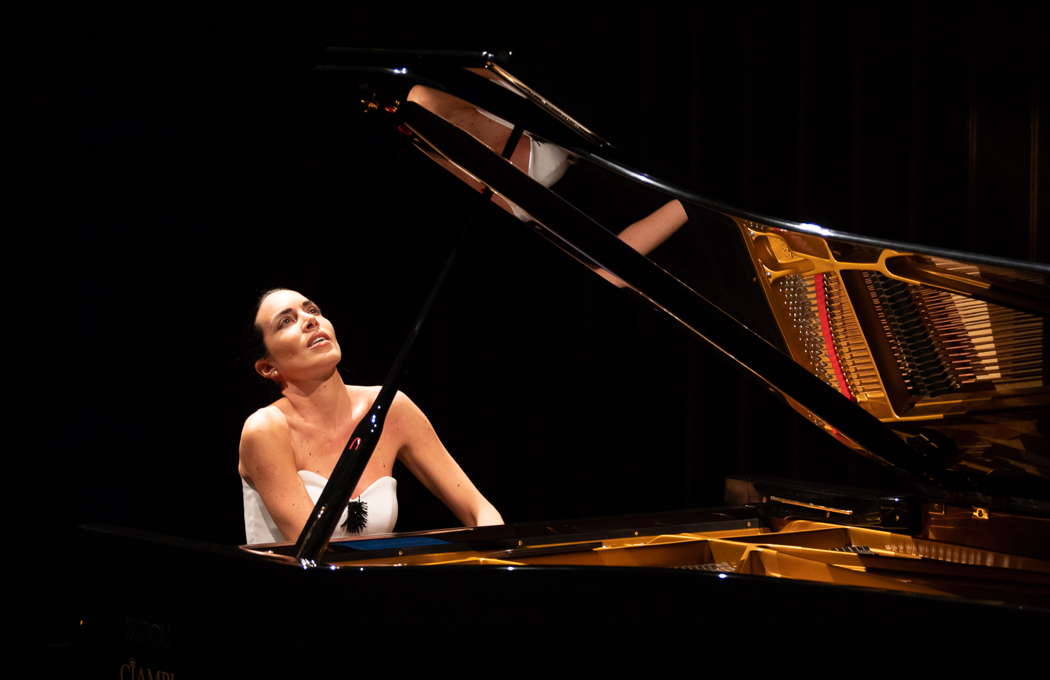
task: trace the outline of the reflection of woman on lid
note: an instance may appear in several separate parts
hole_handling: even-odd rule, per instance
[[[256,372],[280,385],[282,398],[250,415],[243,426],[239,450],[239,467],[244,495],[247,543],[296,540],[351,434],[379,392],[380,388],[344,385],[337,369],[342,354],[331,323],[324,317],[316,304],[297,292],[279,288],[262,295],[257,310],[254,326],[262,342],[264,355],[255,362]],[[380,440],[351,497],[364,501],[366,523],[362,533],[392,532],[397,513],[396,481],[390,476],[395,460],[401,460],[422,483],[449,507],[465,526],[502,524],[499,512],[485,499],[442,444],[426,416],[407,396],[399,392],[393,401]],[[346,535],[343,517],[335,535]]]
[[[556,144],[542,141],[525,132],[510,149],[513,125],[447,92],[417,84],[409,93],[408,99],[468,133],[496,153],[505,154],[510,163],[548,189],[562,178],[568,164],[568,153]],[[620,231],[617,237],[642,255],[647,255],[665,241],[687,222],[689,217],[682,203],[675,198]],[[436,161],[479,193],[485,188],[481,182],[439,156]],[[525,222],[531,219],[524,211],[494,194],[490,200]],[[625,283],[614,275],[599,268],[597,274],[621,288]],[[498,84],[503,84],[484,69],[468,69]]]

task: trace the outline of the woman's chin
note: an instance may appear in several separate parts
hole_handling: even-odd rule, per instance
[[[296,373],[292,378],[293,381],[298,380],[311,382],[322,381],[330,378],[336,373],[339,362],[339,356],[329,357],[319,358],[306,367]]]

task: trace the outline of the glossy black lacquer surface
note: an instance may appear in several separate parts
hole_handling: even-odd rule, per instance
[[[924,596],[806,582],[684,569],[474,566],[323,569],[304,570],[248,555],[233,548],[120,529],[90,526],[81,533],[82,544],[98,557],[81,564],[82,578],[93,586],[78,593],[70,608],[80,615],[73,653],[96,668],[119,665],[132,657],[144,666],[189,669],[205,663],[235,664],[253,668],[282,658],[283,650],[325,655],[352,631],[356,639],[372,640],[379,624],[415,624],[451,626],[534,623],[579,626],[636,624],[703,627],[711,635],[761,626],[781,639],[803,641],[820,631],[825,638],[846,625],[850,636],[883,635],[892,630],[894,639],[916,639],[929,632],[965,634],[975,629],[1017,632],[1045,626],[1050,619],[1047,609]],[[229,651],[239,649],[272,649],[265,657]]]

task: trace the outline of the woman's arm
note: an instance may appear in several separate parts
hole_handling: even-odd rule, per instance
[[[665,204],[660,208],[643,218],[631,224],[618,234],[618,238],[643,255],[647,255],[672,235],[683,225],[688,221],[688,216],[680,202],[676,199]],[[595,269],[598,275],[619,287],[625,287],[625,282],[605,269]]]
[[[507,143],[511,130],[497,122],[478,113],[476,107],[468,102],[444,91],[416,84],[410,91],[407,100],[419,105],[470,134],[491,148]]]
[[[239,473],[256,489],[275,523],[287,540],[296,540],[304,527],[314,506],[296,470],[293,452],[288,442],[287,424],[282,413],[273,406],[256,411],[246,420],[241,436],[239,448]]]
[[[478,109],[468,102],[443,91],[416,84],[412,89],[407,98],[471,135],[497,154],[502,154],[513,129],[479,113]],[[522,172],[528,173],[530,154],[530,141],[524,134],[517,142],[509,160]],[[485,188],[482,183],[449,162],[443,157],[432,157],[436,162],[476,191],[480,192]],[[514,210],[499,196],[493,196],[492,201],[512,215]]]
[[[393,403],[392,414],[397,413],[397,427],[401,435],[401,445],[397,455],[411,472],[437,497],[446,505],[465,526],[478,526],[503,524],[503,519],[495,508],[479,491],[443,445],[425,414],[404,393],[398,392]]]
[[[649,215],[633,223],[620,232],[619,238],[641,254],[646,255],[660,245],[689,219],[680,201],[676,199],[667,203]]]

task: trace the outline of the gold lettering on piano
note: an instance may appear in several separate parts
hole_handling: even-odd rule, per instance
[[[973,507],[973,518],[981,520],[988,520],[990,517],[988,510],[985,508],[977,507]]]
[[[165,671],[157,669],[152,669],[144,666],[140,666],[133,656],[128,662],[120,666],[119,675],[120,680],[175,680],[176,676],[174,672]]]

